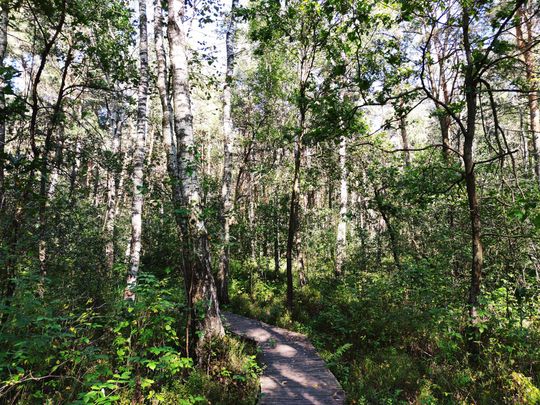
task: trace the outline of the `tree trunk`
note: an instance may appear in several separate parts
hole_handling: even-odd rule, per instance
[[[307,285],[308,281],[307,267],[306,260],[302,243],[302,239],[301,234],[297,232],[295,246],[296,244],[296,251],[298,267],[298,282],[300,287],[303,287]],[[296,219],[300,222],[300,218]]]
[[[225,304],[229,303],[228,286],[229,271],[230,231],[230,221],[233,207],[232,190],[232,180],[233,160],[235,141],[235,133],[231,113],[232,94],[231,89],[231,85],[233,78],[235,57],[234,53],[235,49],[235,13],[238,6],[238,0],[232,0],[231,5],[230,18],[226,36],[226,48],[227,62],[225,80],[223,92],[223,123],[224,143],[223,170],[221,196],[222,201],[222,244],[220,254],[218,277],[218,296],[221,304]]]
[[[256,191],[255,177],[251,171],[248,174],[249,181],[248,182],[249,186],[248,199],[248,212],[249,234],[248,238],[250,245],[250,252],[253,265],[257,264],[257,231],[255,221],[255,209],[257,190]]]
[[[116,188],[117,194],[115,198],[116,202],[115,211],[116,211],[115,216],[118,217],[120,212],[121,208],[125,206],[126,194],[127,194],[124,188],[124,184],[127,173],[126,168],[128,164],[126,156],[130,151],[129,147],[126,145],[124,145],[124,141],[131,140],[134,138],[133,134],[135,130],[135,126],[132,120],[129,120],[128,132],[128,136],[120,138],[119,153],[119,157],[122,163],[119,169],[119,174],[117,178],[117,183],[115,187]],[[127,261],[129,261],[129,257],[126,257]],[[128,244],[130,246],[130,240]]]
[[[331,210],[333,209],[333,180],[331,176],[329,175],[328,174],[327,193],[328,209]]]
[[[400,257],[400,250],[399,245],[398,234],[392,223],[388,214],[387,210],[384,205],[383,196],[379,190],[375,186],[375,200],[383,221],[388,231],[392,253],[396,267],[400,270],[402,269]],[[381,229],[383,228],[381,225]]]
[[[4,89],[0,87],[0,111],[2,111],[0,115],[0,215],[3,211],[4,206],[5,190],[4,172],[5,150],[6,129],[5,114],[2,112],[5,108],[5,98]],[[7,39],[8,21],[9,17],[7,4],[3,3],[0,7],[0,69],[4,67],[4,59],[6,55],[7,45]]]
[[[114,233],[116,218],[116,203],[117,191],[116,187],[118,183],[117,166],[119,158],[118,154],[120,145],[120,141],[123,122],[119,109],[115,102],[112,109],[110,121],[111,139],[111,144],[110,149],[112,162],[110,162],[109,169],[107,173],[107,207],[103,230],[106,241],[105,246],[105,263],[107,273],[111,273],[114,264],[115,252]]]
[[[287,306],[290,312],[293,310],[293,276],[292,272],[293,258],[293,252],[296,234],[298,226],[299,197],[300,189],[300,179],[301,151],[302,147],[301,142],[301,134],[296,134],[294,144],[294,172],[293,177],[289,212],[288,235],[287,241],[286,260],[287,290]]]
[[[100,191],[100,179],[101,181],[100,172],[100,168],[99,163],[94,163],[93,166],[93,174],[92,179],[93,183],[92,192],[93,206],[97,209],[100,205],[101,195],[99,191]]]
[[[469,37],[469,12],[465,7],[462,18],[463,41],[466,57],[465,73],[464,82],[467,112],[464,139],[463,159],[465,168],[465,178],[471,225],[472,259],[471,274],[468,303],[470,326],[470,332],[468,338],[468,348],[475,361],[480,349],[478,342],[478,308],[483,266],[483,248],[481,240],[481,224],[480,209],[476,186],[476,181],[474,169],[474,145],[477,105],[478,85]]]
[[[161,0],[155,0],[155,24],[154,29],[157,66],[157,85],[159,93],[162,111],[162,134],[164,143],[167,153],[167,168],[172,185],[172,195],[176,208],[180,207],[181,199],[181,195],[180,184],[178,180],[178,157],[176,141],[174,134],[173,109],[170,100],[168,69],[163,33],[164,25],[163,13],[161,4]]]
[[[38,295],[43,296],[44,290],[44,281],[46,274],[46,269],[47,249],[45,237],[46,230],[47,178],[48,153],[51,145],[51,139],[54,129],[54,122],[58,116],[60,104],[62,97],[62,91],[58,95],[52,118],[53,123],[49,126],[44,142],[43,151],[39,150],[36,144],[37,132],[37,126],[39,106],[39,95],[38,88],[49,55],[55,42],[63,27],[65,21],[66,11],[66,0],[64,0],[62,4],[61,14],[59,22],[52,36],[48,41],[44,38],[45,42],[40,57],[40,64],[36,72],[32,85],[31,96],[32,100],[31,104],[32,110],[29,127],[30,141],[35,160],[39,161],[40,171],[40,178],[38,218],[39,229],[38,234],[38,258],[40,266],[40,282],[37,289]],[[65,83],[65,76],[67,72],[68,61],[66,60],[62,77],[62,80],[61,91]],[[34,169],[32,169],[30,177],[34,177]]]
[[[279,229],[277,225],[274,234],[273,248],[274,264],[274,271],[276,278],[280,270],[280,259],[279,238]]]
[[[273,242],[274,269],[274,277],[278,277],[280,269],[280,254],[281,256],[280,247],[280,215],[279,200],[276,194],[274,200],[274,211],[273,215],[274,219],[273,235],[274,233]]]
[[[3,298],[3,303],[8,309],[11,304],[11,299],[14,294],[15,288],[15,284],[13,279],[14,273],[14,266],[13,259],[16,249],[18,233],[18,217],[17,212],[20,209],[17,207],[13,215],[13,220],[7,225],[2,227],[0,231],[0,238],[5,241],[8,248],[2,271],[0,271],[0,292]],[[5,99],[4,88],[0,88],[0,127],[0,221],[2,221],[5,207],[5,176],[4,171],[6,128],[5,115],[2,110],[6,108]],[[7,34],[9,17],[7,4],[3,3],[0,7],[0,69],[4,67],[4,60],[6,55],[8,39]],[[7,321],[8,311],[3,311],[0,317],[0,325],[2,325]]]
[[[441,138],[443,146],[443,157],[446,162],[450,162],[450,133],[451,117],[445,112],[441,112],[438,117],[441,133]],[[444,101],[447,106],[451,103],[451,98],[448,87],[448,84],[445,71],[445,58],[439,55],[439,65],[440,77],[441,89]]]
[[[399,127],[400,133],[402,141],[402,149],[404,149],[403,154],[404,161],[405,167],[410,167],[411,161],[410,153],[409,148],[408,136],[406,124],[406,116],[403,112],[400,114]],[[403,109],[403,107],[400,108]]]
[[[525,66],[527,83],[529,87],[528,92],[529,123],[533,146],[534,168],[535,173],[538,184],[540,185],[540,113],[538,99],[538,79],[536,76],[536,68],[533,54],[530,48],[532,41],[534,41],[531,18],[526,15],[524,4],[518,11],[519,22],[516,26],[516,37],[518,47],[522,53]],[[526,30],[526,39],[524,35],[522,25],[524,25]]]
[[[529,166],[529,144],[524,121],[523,112],[521,109],[519,114],[520,118],[520,137],[522,153],[523,164],[525,171],[525,173],[529,174],[530,167]]]
[[[169,11],[168,32],[172,70],[174,121],[174,126],[179,152],[179,170],[181,181],[183,212],[183,226],[184,236],[183,240],[184,274],[186,289],[189,293],[188,301],[194,313],[193,319],[199,336],[197,344],[197,350],[200,355],[207,344],[213,337],[220,337],[225,334],[221,320],[216,288],[211,268],[207,231],[202,215],[202,208],[197,163],[195,157],[195,147],[191,106],[187,52],[187,41],[183,19],[185,15],[185,2],[181,0],[169,0]]]
[[[70,181],[69,192],[69,199],[72,206],[76,203],[75,194],[77,182],[77,179],[81,165],[81,150],[82,148],[80,136],[78,133],[75,140],[75,154],[72,165],[71,172],[69,177]],[[82,105],[78,110],[77,114],[77,118],[80,120],[82,116]]]
[[[142,231],[142,213],[144,196],[143,191],[144,178],[145,146],[148,122],[148,52],[147,19],[146,0],[139,0],[139,72],[140,76],[139,80],[138,97],[137,122],[137,127],[134,152],[133,157],[133,195],[131,221],[131,241],[129,267],[126,288],[124,292],[124,299],[129,300],[135,300],[135,290],[140,264],[141,239]]]
[[[441,136],[443,147],[443,154],[444,160],[448,163],[450,160],[450,136],[449,138],[450,130],[450,125],[451,119],[448,115],[444,114],[439,116],[438,119],[441,132]]]
[[[347,179],[348,181],[347,158],[347,139],[343,136],[340,141],[339,155],[340,177],[340,206],[338,226],[337,230],[336,247],[335,272],[338,277],[342,274],[342,268],[346,253],[347,235],[348,194],[348,186]]]
[[[56,100],[53,108],[51,120],[46,132],[43,149],[41,156],[40,169],[39,215],[39,228],[38,257],[40,265],[40,282],[38,288],[38,294],[43,298],[44,290],[44,283],[47,272],[48,246],[47,241],[47,212],[49,201],[48,185],[49,179],[49,155],[53,142],[53,136],[57,127],[60,123],[60,120],[65,86],[70,65],[72,61],[72,54],[70,49],[66,57],[62,71],[61,81]]]

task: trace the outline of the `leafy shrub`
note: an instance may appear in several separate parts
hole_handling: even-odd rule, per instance
[[[254,354],[245,354],[253,350],[243,343],[229,338],[213,344],[207,370],[201,370],[196,367],[192,358],[185,355],[184,328],[186,311],[182,288],[168,276],[160,279],[150,273],[140,273],[134,304],[121,301],[119,290],[117,302],[108,303],[108,311],[97,308],[90,298],[84,306],[67,304],[64,300],[50,296],[44,301],[32,293],[31,287],[35,281],[31,277],[19,284],[17,296],[9,310],[9,322],[3,325],[0,334],[0,398],[20,403],[97,404],[130,403],[134,399],[140,402],[192,404],[216,403],[222,394],[226,403],[254,403],[258,392],[259,369]]]

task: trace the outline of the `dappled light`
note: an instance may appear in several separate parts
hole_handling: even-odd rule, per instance
[[[345,404],[354,405],[445,405],[540,404],[540,0],[0,0],[0,405],[257,405]]]
[[[262,348],[262,361],[264,365],[264,370],[261,379],[261,404],[285,404],[289,403],[308,404],[344,404],[344,393],[339,383],[326,366],[324,362],[318,355],[306,336],[254,320],[229,313],[225,313],[226,325],[229,330],[240,336],[252,340]]]

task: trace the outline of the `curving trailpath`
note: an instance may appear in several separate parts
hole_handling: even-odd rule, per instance
[[[293,332],[258,321],[231,313],[221,313],[225,319],[225,326],[231,332],[241,337],[255,341],[262,351],[262,359],[265,367],[261,380],[261,398],[258,404],[303,405],[312,404],[323,405],[345,404],[344,392],[336,378],[327,368],[325,364],[305,335]]]

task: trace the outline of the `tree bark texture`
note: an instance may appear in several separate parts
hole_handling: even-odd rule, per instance
[[[340,140],[339,155],[340,177],[340,207],[338,225],[337,229],[336,248],[335,271],[338,276],[342,274],[342,269],[343,263],[346,257],[347,231],[348,199],[348,180],[347,157],[347,140],[343,135]]]
[[[229,302],[228,290],[230,242],[230,225],[233,206],[232,190],[233,162],[235,143],[235,131],[233,127],[232,114],[232,98],[231,85],[233,80],[235,57],[235,13],[238,6],[238,0],[232,0],[231,7],[230,17],[226,35],[226,49],[227,61],[224,88],[223,91],[223,130],[224,136],[223,169],[221,195],[222,209],[222,244],[220,252],[218,279],[218,296],[221,303],[225,304]]]
[[[131,241],[129,265],[126,288],[124,294],[124,299],[134,300],[138,274],[140,266],[141,238],[142,232],[142,214],[144,197],[143,193],[144,177],[144,168],[146,148],[146,139],[148,123],[148,88],[149,84],[148,51],[147,18],[146,0],[139,0],[139,75],[140,73],[138,92],[137,127],[133,157],[133,196],[131,218]]]
[[[194,313],[194,320],[197,331],[200,332],[197,347],[199,354],[212,338],[224,336],[224,331],[220,315],[216,288],[211,268],[207,229],[202,214],[202,205],[198,172],[198,163],[196,159],[196,148],[193,130],[193,119],[191,104],[187,50],[188,46],[183,19],[185,15],[185,4],[183,0],[169,0],[168,36],[169,40],[172,71],[174,119],[174,128],[178,147],[179,157],[178,165],[181,182],[182,199],[184,223],[182,227],[184,234],[183,242],[184,278],[189,302]]]
[[[5,193],[4,169],[5,153],[6,129],[5,114],[1,113],[0,116],[0,213],[3,213]],[[4,61],[7,49],[7,39],[8,23],[9,17],[7,4],[3,3],[0,7],[0,68],[4,68]],[[0,111],[2,111],[6,108],[4,89],[0,87]]]
[[[465,169],[465,176],[471,228],[472,260],[468,304],[469,315],[471,326],[471,332],[468,337],[469,352],[475,359],[479,353],[477,325],[479,321],[478,312],[483,266],[483,247],[481,239],[481,225],[480,208],[477,190],[476,178],[474,170],[474,144],[476,127],[478,84],[469,36],[469,26],[470,16],[468,10],[465,6],[462,16],[463,43],[466,57],[466,64],[464,68],[464,80],[466,103],[466,117],[463,152],[463,158]]]
[[[525,71],[528,88],[527,102],[529,113],[529,126],[533,147],[533,160],[535,176],[540,187],[540,113],[538,99],[539,95],[538,90],[538,78],[536,72],[536,66],[533,53],[529,45],[534,41],[531,18],[527,14],[525,4],[518,9],[519,24],[516,25],[516,36],[518,48],[520,49],[525,67]],[[525,32],[522,31],[525,27]]]

